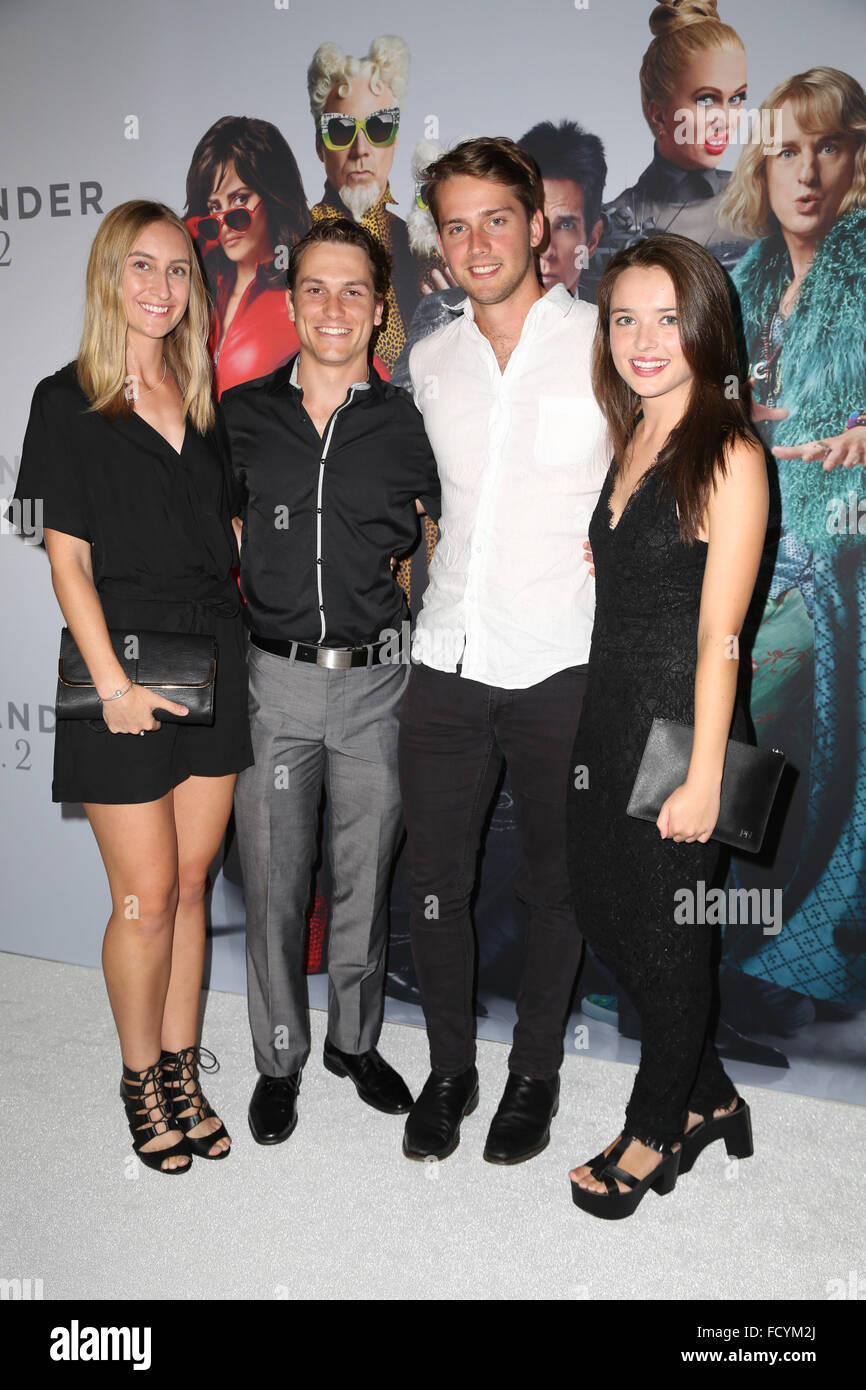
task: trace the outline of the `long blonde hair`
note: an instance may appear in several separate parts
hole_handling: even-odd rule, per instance
[[[733,47],[745,48],[735,29],[720,20],[717,11],[717,0],[669,0],[656,5],[649,18],[649,26],[654,37],[644,55],[640,71],[642,110],[651,130],[656,134],[649,112],[650,101],[654,99],[662,103],[667,101],[677,79],[696,54],[709,50],[722,50]]]
[[[798,126],[810,133],[845,131],[859,136],[852,182],[839,207],[837,218],[856,207],[866,207],[866,92],[853,76],[834,68],[819,66],[785,80],[773,89],[762,104],[762,109],[776,110],[790,100]],[[779,226],[769,204],[765,173],[765,161],[771,151],[761,143],[744,145],[720,207],[720,216],[730,226],[749,237],[764,237]]]
[[[125,395],[127,321],[121,281],[126,260],[144,228],[159,221],[179,230],[187,246],[190,263],[190,296],[186,313],[164,340],[164,354],[182,392],[184,413],[201,434],[213,426],[215,416],[212,394],[212,368],[207,346],[211,309],[192,238],[182,220],[167,206],[150,200],[131,200],[112,209],[102,220],[91,247],[86,276],[86,300],[83,331],[77,359],[77,377],[93,409],[108,418],[132,413],[133,406]]]

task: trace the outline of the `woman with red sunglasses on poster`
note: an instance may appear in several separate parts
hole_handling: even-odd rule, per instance
[[[286,279],[289,251],[312,224],[296,159],[280,131],[271,123],[256,118],[223,116],[203,135],[193,155],[186,181],[187,223],[201,250],[214,300],[214,321],[208,345],[214,362],[214,381],[217,400],[228,388],[269,374],[299,350],[299,339],[288,313]],[[372,364],[382,379],[390,377],[386,365],[374,354]]]
[[[279,130],[267,121],[244,117],[223,116],[206,132],[195,149],[186,179],[187,223],[202,253],[216,307],[209,345],[214,362],[217,399],[228,388],[270,373],[297,351],[300,343],[288,314],[285,271],[290,249],[312,224],[295,156]]]

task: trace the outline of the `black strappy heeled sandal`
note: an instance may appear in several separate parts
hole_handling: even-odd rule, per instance
[[[673,1150],[669,1144],[642,1139],[638,1141],[634,1135],[625,1132],[607,1155],[603,1151],[589,1162],[590,1174],[596,1181],[604,1182],[606,1192],[602,1194],[586,1189],[570,1178],[574,1204],[593,1215],[605,1219],[620,1219],[631,1215],[636,1209],[646,1192],[651,1188],[660,1195],[665,1195],[674,1190],[679,1170],[680,1149]],[[643,1179],[639,1179],[619,1166],[619,1162],[631,1142],[641,1142],[664,1155],[659,1165]],[[618,1189],[617,1180],[625,1184],[629,1190],[625,1194]]]
[[[173,1129],[181,1128],[173,1119],[171,1106],[163,1088],[161,1064],[158,1062],[141,1072],[136,1072],[123,1063],[123,1074],[120,1085],[120,1095],[123,1100],[132,1137],[134,1151],[146,1167],[172,1175],[187,1172],[192,1164],[190,1147],[185,1135],[181,1133],[177,1144],[144,1152],[142,1147],[152,1139]],[[165,1159],[178,1155],[186,1156],[188,1162],[171,1168],[162,1168]]]
[[[754,1150],[749,1105],[738,1095],[737,1104],[733,1110],[716,1117],[711,1114],[681,1136],[680,1175],[689,1171],[704,1148],[717,1139],[724,1139],[728,1156],[743,1159],[753,1155]]]
[[[199,1081],[199,1063],[204,1071],[213,1072],[219,1069],[219,1064],[213,1052],[194,1044],[175,1053],[163,1051],[159,1060],[177,1126],[184,1132],[187,1144],[194,1154],[205,1159],[217,1160],[226,1157],[231,1151],[230,1147],[213,1154],[208,1151],[219,1138],[230,1138],[223,1122],[210,1134],[193,1137],[189,1132],[205,1119],[218,1117],[202,1093]],[[202,1060],[203,1052],[212,1059],[213,1065],[208,1066]]]

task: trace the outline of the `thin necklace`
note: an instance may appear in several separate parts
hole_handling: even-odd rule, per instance
[[[138,386],[138,376],[135,374],[128,375],[125,380],[125,396],[128,401],[131,400],[134,404],[142,396],[150,393],[162,385],[165,380],[167,372],[167,362],[163,354],[163,373],[161,379],[153,387],[140,390]]]
[[[765,404],[774,407],[782,389],[782,365],[779,359],[784,345],[783,338],[784,328],[796,308],[807,275],[814,259],[814,254],[800,278],[786,314],[782,314],[782,302],[796,282],[796,274],[785,285],[779,297],[778,304],[772,312],[768,324],[761,330],[761,345],[763,353],[764,377],[767,383]],[[773,342],[777,321],[781,326],[778,343],[774,347]],[[772,375],[769,368],[773,368]]]

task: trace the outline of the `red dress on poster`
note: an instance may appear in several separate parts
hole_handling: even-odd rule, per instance
[[[267,265],[259,262],[255,277],[247,287],[221,342],[226,305],[231,291],[230,277],[218,277],[214,320],[208,346],[215,366],[215,385],[217,400],[229,388],[270,374],[297,352],[301,345],[294,324],[289,317],[285,289],[270,283],[266,277]],[[372,364],[381,378],[388,380],[391,373],[375,353]]]

